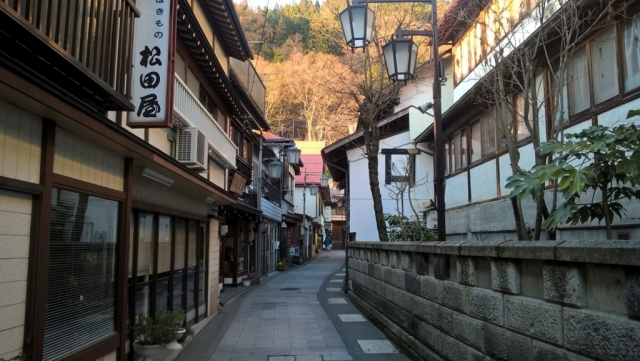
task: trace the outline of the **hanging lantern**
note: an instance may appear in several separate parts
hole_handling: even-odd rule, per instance
[[[316,196],[318,191],[318,188],[316,184],[314,183],[312,183],[309,188],[310,189],[310,193],[312,196]]]
[[[365,4],[356,4],[350,5],[344,11],[340,13],[340,20],[347,45],[353,48],[363,48],[370,44],[375,17],[375,13]]]
[[[328,183],[328,177],[324,174],[323,173],[320,180],[320,184],[322,188],[328,188],[329,184]]]
[[[299,165],[300,161],[301,150],[297,148],[295,146],[286,150],[287,158],[289,164],[295,166]]]
[[[399,36],[391,39],[391,41],[383,46],[383,52],[388,73],[389,78],[393,81],[405,81],[412,79],[414,76],[418,46],[409,38]]]
[[[282,175],[283,165],[280,161],[279,161],[275,159],[270,162],[268,166],[268,170],[269,176],[273,179],[280,179]]]

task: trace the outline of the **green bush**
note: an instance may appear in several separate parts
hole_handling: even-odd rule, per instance
[[[424,226],[420,220],[411,220],[404,216],[389,214],[385,214],[384,218],[387,225],[387,231],[389,242],[408,241],[434,241],[438,238],[435,233]]]

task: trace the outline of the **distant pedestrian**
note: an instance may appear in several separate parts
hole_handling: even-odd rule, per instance
[[[331,252],[332,246],[332,244],[331,231],[328,231],[324,241],[325,249],[326,251]]]

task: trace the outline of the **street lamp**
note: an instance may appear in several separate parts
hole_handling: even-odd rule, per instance
[[[349,46],[353,48],[364,48],[371,42],[371,38],[375,17],[375,13],[365,4],[354,3],[353,5],[349,6],[339,15],[346,41]]]
[[[282,176],[283,166],[282,162],[279,161],[275,159],[269,163],[268,168],[268,173],[271,179],[280,179]]]
[[[439,44],[437,29],[437,0],[419,0],[415,1],[397,0],[353,0],[353,4],[340,14],[340,19],[347,44],[353,48],[366,47],[371,41],[371,31],[363,31],[366,23],[366,29],[372,28],[375,16],[372,11],[367,8],[366,3],[396,3],[415,2],[431,4],[431,14],[432,26],[431,30],[397,30],[394,39],[383,47],[383,52],[389,76],[393,81],[405,81],[413,78],[416,60],[417,47],[413,41],[405,36],[428,36],[432,38],[433,61],[434,65],[433,92],[435,156],[435,187],[437,219],[438,241],[446,241],[444,189],[444,173],[445,167],[444,146],[442,130],[441,97],[441,77],[438,48]]]
[[[312,196],[316,196],[318,191],[318,188],[316,184],[314,183],[312,183],[309,187],[311,197]]]
[[[293,166],[298,166],[300,162],[301,150],[294,146],[295,147],[288,148],[286,149],[286,153],[287,159],[289,164]]]
[[[328,188],[328,177],[324,174],[323,173],[320,180],[320,184],[322,188]]]
[[[389,78],[393,81],[406,81],[413,78],[416,65],[416,62],[418,46],[412,39],[404,37],[401,30],[399,29],[397,34],[382,48]]]

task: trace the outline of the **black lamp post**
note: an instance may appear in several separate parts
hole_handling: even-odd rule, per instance
[[[405,36],[428,36],[432,38],[434,71],[433,90],[435,156],[435,183],[438,241],[446,241],[444,187],[444,173],[445,167],[444,146],[442,130],[440,66],[438,49],[439,43],[437,28],[437,0],[419,0],[415,1],[399,0],[354,0],[353,5],[349,5],[340,15],[340,19],[347,44],[353,48],[363,48],[371,42],[372,29],[375,16],[372,11],[368,9],[367,3],[396,3],[415,2],[431,4],[432,29],[428,31],[397,29],[394,39],[383,47],[383,52],[389,76],[393,81],[406,81],[413,78],[416,64],[417,45]]]

